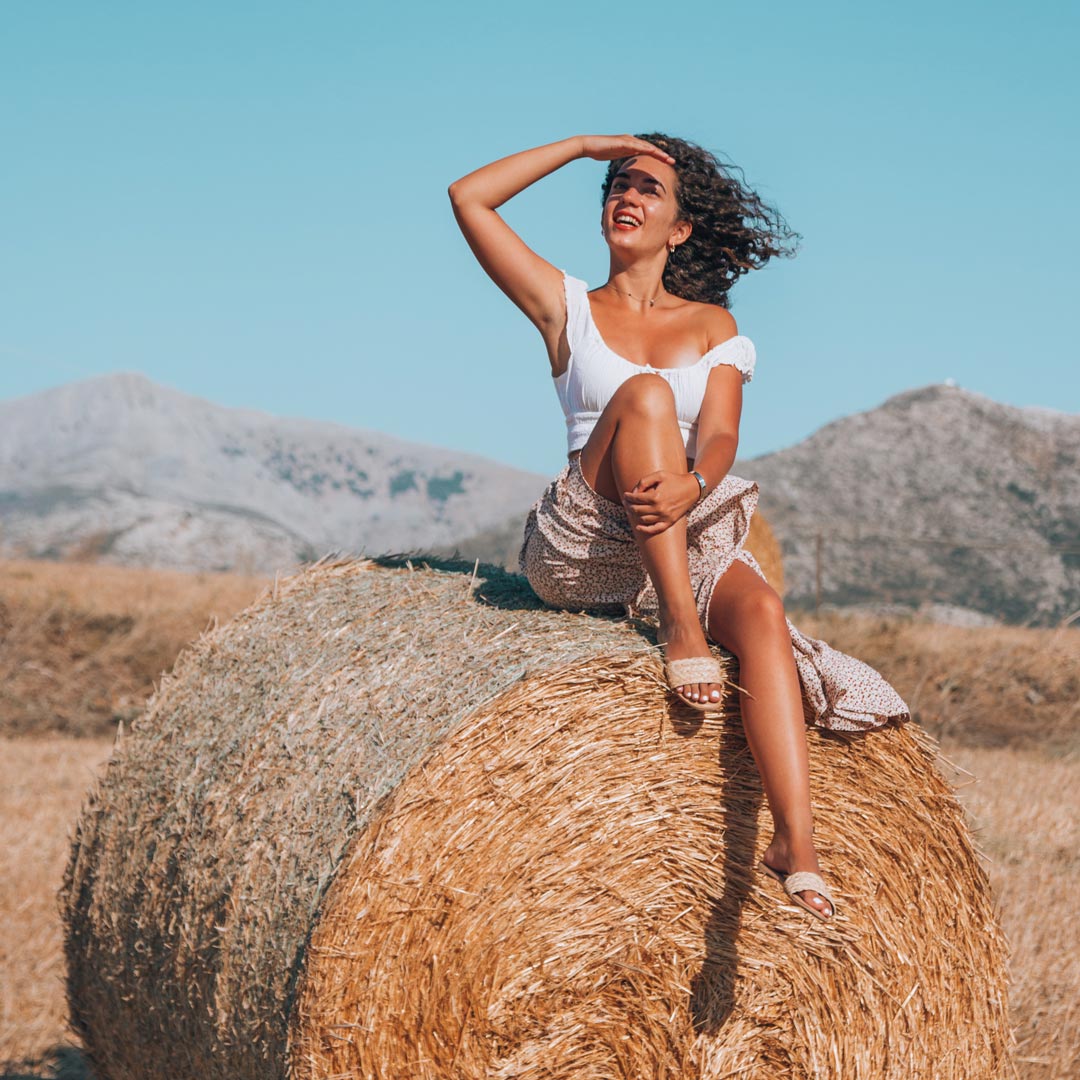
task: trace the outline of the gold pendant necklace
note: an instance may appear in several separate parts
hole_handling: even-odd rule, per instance
[[[606,284],[615,290],[619,294],[628,296],[629,298],[641,300],[648,303],[650,307],[655,306],[656,298],[646,301],[642,298],[636,297],[629,293],[619,289],[613,283],[609,281]]]

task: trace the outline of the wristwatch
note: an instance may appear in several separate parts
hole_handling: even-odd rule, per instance
[[[699,484],[699,488],[698,503],[706,496],[707,486],[705,479],[700,472],[696,470],[692,470],[691,475],[693,475]]]

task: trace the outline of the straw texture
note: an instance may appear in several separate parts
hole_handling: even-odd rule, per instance
[[[678,704],[662,684],[660,657],[640,628],[621,621],[542,610],[518,578],[487,567],[482,575],[349,561],[318,566],[286,582],[186,653],[119,750],[81,816],[63,893],[71,1011],[103,1080],[271,1080],[275,1078],[684,1078],[977,1078],[1009,1075],[1003,941],[959,806],[933,766],[933,745],[911,724],[855,736],[808,730],[819,850],[841,914],[822,925],[791,904],[775,882],[754,870],[771,832],[759,780],[736,715],[703,716]]]
[[[745,544],[746,549],[753,555],[770,586],[780,595],[784,595],[785,587],[781,546],[763,513],[757,508],[751,518],[749,531]]]

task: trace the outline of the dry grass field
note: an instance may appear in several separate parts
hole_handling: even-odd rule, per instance
[[[1017,1060],[1020,1076],[1032,1080],[1063,1080],[1080,1077],[1080,953],[1075,935],[1080,916],[1080,757],[1053,758],[1036,749],[998,749],[957,746],[949,749],[953,761],[971,775],[956,774],[955,780],[978,840],[987,858],[996,904],[1012,950],[1010,1004],[1017,1037]]]
[[[108,757],[117,720],[132,717],[178,650],[216,618],[223,621],[254,598],[265,584],[257,579],[37,563],[0,563],[0,1076],[0,1080],[45,1076],[70,1080],[89,1080],[89,1073],[66,1032],[60,928],[55,899],[66,861],[70,832],[93,773]],[[878,666],[912,705],[917,719],[943,742],[942,768],[957,786],[988,864],[996,901],[1013,950],[1011,1001],[1018,1042],[1017,1069],[1023,1080],[1061,1080],[1080,1076],[1080,954],[1072,936],[1080,908],[1080,630],[964,629],[906,621],[833,616],[794,618],[798,627]]]
[[[11,1062],[40,1060],[52,1048],[65,1042],[66,1012],[60,924],[55,896],[63,875],[71,830],[82,800],[96,770],[107,760],[113,741],[101,738],[78,739],[56,735],[3,740],[0,756],[0,978],[0,1062],[7,1062],[7,1074],[14,1072]]]
[[[249,604],[267,584],[263,579],[229,575],[140,570],[105,565],[0,560],[0,734],[57,733],[82,736],[111,734],[120,720],[127,721],[136,715],[159,675],[170,667],[180,649],[218,620],[224,621]]]

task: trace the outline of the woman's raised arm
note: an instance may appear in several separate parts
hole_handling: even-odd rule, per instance
[[[584,157],[607,161],[640,153],[671,161],[665,151],[631,135],[617,136],[576,136],[510,155],[469,173],[448,187],[456,219],[469,245],[484,270],[546,337],[560,333],[565,319],[562,276],[559,270],[528,247],[497,213],[497,208],[522,190],[571,161]]]

